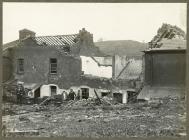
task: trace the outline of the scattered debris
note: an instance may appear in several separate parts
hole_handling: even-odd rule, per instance
[[[7,132],[7,136],[11,137],[20,136],[38,136],[39,135],[39,131],[35,130],[29,130],[25,131],[27,130],[23,131],[15,130],[16,131],[11,131]]]
[[[17,108],[16,113],[22,112],[27,109],[27,113],[22,114],[18,115],[3,115],[4,128],[7,128],[2,131],[3,136],[38,136],[42,137],[59,136],[69,137],[82,136],[88,137],[91,136],[95,137],[116,136],[129,136],[133,137],[137,136],[141,137],[148,136],[179,136],[177,137],[185,136],[186,132],[186,129],[184,125],[186,115],[185,110],[186,106],[185,102],[181,99],[171,99],[171,98],[155,100],[151,102],[138,102],[131,104],[112,104],[112,98],[107,97],[99,98],[101,101],[100,105],[98,100],[94,98],[84,99],[80,100],[68,101],[65,103],[58,107],[52,104],[40,107],[46,108],[36,112],[35,107],[31,105],[24,106],[26,107],[13,104],[11,105],[9,104],[11,108]],[[7,108],[9,107],[4,104]]]
[[[27,122],[31,121],[25,116],[19,116],[19,121],[23,121]]]

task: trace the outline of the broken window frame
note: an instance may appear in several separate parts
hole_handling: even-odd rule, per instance
[[[24,73],[24,59],[23,58],[19,58],[18,60],[17,58],[17,73],[22,74]]]
[[[57,63],[57,59],[55,58],[50,58],[49,62],[50,60],[50,74],[57,74],[57,65],[58,67]],[[55,62],[52,62],[53,61]]]

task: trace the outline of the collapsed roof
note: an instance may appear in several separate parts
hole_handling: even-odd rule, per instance
[[[157,33],[149,43],[149,47],[148,51],[151,50],[163,50],[180,49],[186,49],[186,35],[184,31],[178,27],[177,26],[173,26],[169,24],[164,24],[158,29]]]

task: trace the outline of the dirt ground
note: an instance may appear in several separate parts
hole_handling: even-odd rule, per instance
[[[35,109],[37,107],[33,105],[17,105],[9,103],[3,103],[3,120],[4,128],[3,135],[8,136],[24,136],[47,137],[54,137],[58,136],[69,137],[93,137],[97,138],[104,137],[135,137],[158,136],[174,136],[178,137],[186,135],[186,130],[185,126],[186,118],[186,110],[185,101],[182,99],[172,99],[168,98],[152,102],[147,102],[127,104],[107,105],[95,105],[83,104],[84,100],[79,103],[71,105],[68,107],[64,107],[69,103],[65,103],[60,106],[50,105]]]

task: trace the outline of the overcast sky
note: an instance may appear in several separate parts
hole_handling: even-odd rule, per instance
[[[167,23],[178,26],[186,32],[186,4],[176,3],[169,3],[165,4],[155,3],[139,3],[137,4],[127,3],[64,3],[3,3],[3,43],[5,43],[18,39],[18,31],[24,28],[30,29],[35,32],[37,36],[46,35],[56,35],[73,34],[78,33],[80,29],[84,27],[94,35],[94,41],[100,40],[98,39],[103,37],[103,40],[134,40],[142,42],[149,42],[157,32],[157,30],[163,23]]]

